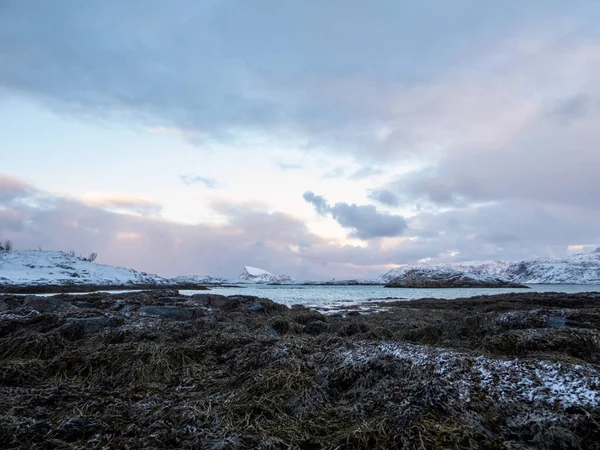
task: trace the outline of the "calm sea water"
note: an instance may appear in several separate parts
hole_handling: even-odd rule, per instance
[[[341,308],[359,303],[390,298],[408,300],[423,298],[432,298],[449,299],[482,295],[491,295],[512,292],[561,292],[566,293],[589,292],[600,292],[600,285],[530,285],[530,289],[464,288],[438,289],[385,288],[381,286],[305,286],[283,285],[274,286],[262,285],[248,285],[244,287],[223,288],[219,287],[211,288],[210,293],[226,295],[250,295],[268,298],[276,302],[288,305],[299,304],[311,307],[326,308]],[[190,295],[197,293],[207,293],[207,291],[201,291],[181,290],[181,294]]]

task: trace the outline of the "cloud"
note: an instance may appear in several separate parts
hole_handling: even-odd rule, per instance
[[[4,202],[8,202],[12,200],[27,196],[32,193],[34,189],[26,183],[14,177],[4,174],[0,173],[0,203]]]
[[[209,274],[236,278],[244,265],[254,265],[289,274],[299,279],[316,279],[373,277],[397,264],[404,264],[429,258],[433,260],[498,259],[516,259],[534,256],[561,256],[570,252],[569,247],[584,242],[592,246],[600,241],[598,227],[600,212],[597,208],[580,209],[578,205],[542,205],[526,201],[501,202],[480,206],[466,206],[447,210],[422,212],[408,219],[382,214],[373,207],[337,203],[331,207],[323,197],[306,192],[305,199],[326,214],[330,214],[357,237],[368,240],[363,246],[341,245],[310,232],[304,222],[298,218],[282,212],[267,213],[261,205],[225,202],[212,204],[213,209],[225,218],[223,223],[184,224],[166,220],[156,216],[123,214],[75,199],[52,195],[36,190],[32,197],[0,210],[0,223],[4,238],[11,239],[19,249],[72,249],[81,254],[97,252],[101,263],[113,264],[169,276],[185,274]]]
[[[381,190],[376,189],[369,193],[368,197],[382,204],[387,206],[396,207],[400,205],[400,198],[395,194],[385,189]]]
[[[343,177],[345,174],[345,169],[342,167],[335,167],[322,175],[322,178],[326,179],[339,178]]]
[[[18,210],[11,208],[4,208],[0,207],[0,232],[5,230],[10,231],[17,232],[22,230],[24,226],[24,216]]]
[[[87,196],[83,201],[88,205],[108,209],[118,210],[124,212],[129,212],[147,215],[155,215],[160,213],[162,209],[162,205],[160,203],[147,199],[139,197],[116,194],[100,194]]]
[[[208,177],[203,177],[198,175],[192,174],[185,174],[179,176],[180,179],[184,184],[189,185],[200,184],[204,185],[207,189],[216,189],[218,185],[217,181],[215,179]]]
[[[317,195],[310,191],[306,191],[303,195],[304,200],[309,203],[312,204],[316,211],[319,215],[324,216],[330,212],[331,208],[327,201],[324,197]]]
[[[281,162],[277,162],[276,165],[279,168],[283,170],[298,170],[303,168],[304,167],[300,164],[293,164]]]
[[[359,169],[350,175],[348,179],[355,180],[361,180],[376,175],[382,174],[384,170],[374,167],[370,166],[366,166],[360,169]]]
[[[159,0],[124,4],[117,0],[53,1],[51,6],[26,0],[4,2],[0,21],[0,56],[12,64],[0,66],[0,85],[11,92],[23,93],[65,113],[139,122],[154,132],[178,130],[220,141],[238,142],[248,135],[264,135],[286,142],[307,142],[309,146],[375,159],[428,147],[429,127],[425,120],[438,102],[430,80],[467,75],[454,72],[458,66],[470,74],[473,55],[488,55],[499,40],[542,23],[557,24],[574,15],[581,30],[593,29],[594,2],[535,1],[524,4],[516,0],[486,4],[463,0],[449,4],[435,0],[384,1],[373,4],[357,0],[332,2],[327,5],[302,1],[279,8],[270,0],[261,9],[241,0],[225,2],[180,2],[175,9]],[[496,66],[475,80],[463,80],[473,84],[500,70]],[[452,133],[452,126],[442,133]]]
[[[405,230],[407,226],[406,220],[402,216],[389,214],[380,212],[372,205],[358,205],[339,202],[332,206],[328,204],[325,198],[309,191],[304,193],[303,197],[308,203],[312,204],[319,215],[325,215],[330,214],[342,227],[353,230],[351,236],[366,240],[375,238],[397,236],[401,235]]]

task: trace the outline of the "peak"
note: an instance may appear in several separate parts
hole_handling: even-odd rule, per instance
[[[248,274],[256,276],[263,275],[272,275],[271,273],[263,269],[251,266],[245,266],[244,269]]]

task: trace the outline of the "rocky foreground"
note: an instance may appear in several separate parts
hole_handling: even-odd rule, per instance
[[[266,449],[311,448],[600,448],[600,294],[511,294],[455,300],[424,300],[380,304],[387,312],[361,316],[355,311],[328,317],[302,307],[288,308],[265,299],[241,296],[227,297],[205,293],[186,298],[171,290],[136,293],[44,297],[0,295],[0,442],[3,448],[149,448]]]

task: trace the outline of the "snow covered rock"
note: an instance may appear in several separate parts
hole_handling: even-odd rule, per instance
[[[394,279],[387,283],[384,287],[397,288],[527,288],[525,286],[513,283],[503,278],[485,274],[466,273],[457,271],[449,270],[412,269],[406,272],[401,276]]]
[[[291,277],[285,274],[279,274],[275,275],[263,269],[258,268],[250,266],[245,266],[243,271],[238,279],[247,283],[267,284],[274,283],[282,283],[294,281]]]
[[[521,283],[540,284],[600,284],[600,247],[591,253],[577,254],[561,259],[557,259],[541,258],[513,263],[507,268],[505,273],[507,277],[513,281]]]
[[[63,252],[55,251],[16,251],[12,252],[0,252],[0,285],[21,285],[25,286],[44,285],[87,285],[110,286],[141,285],[163,285],[168,284],[168,280],[159,276],[120,267],[116,267],[90,262]]]

